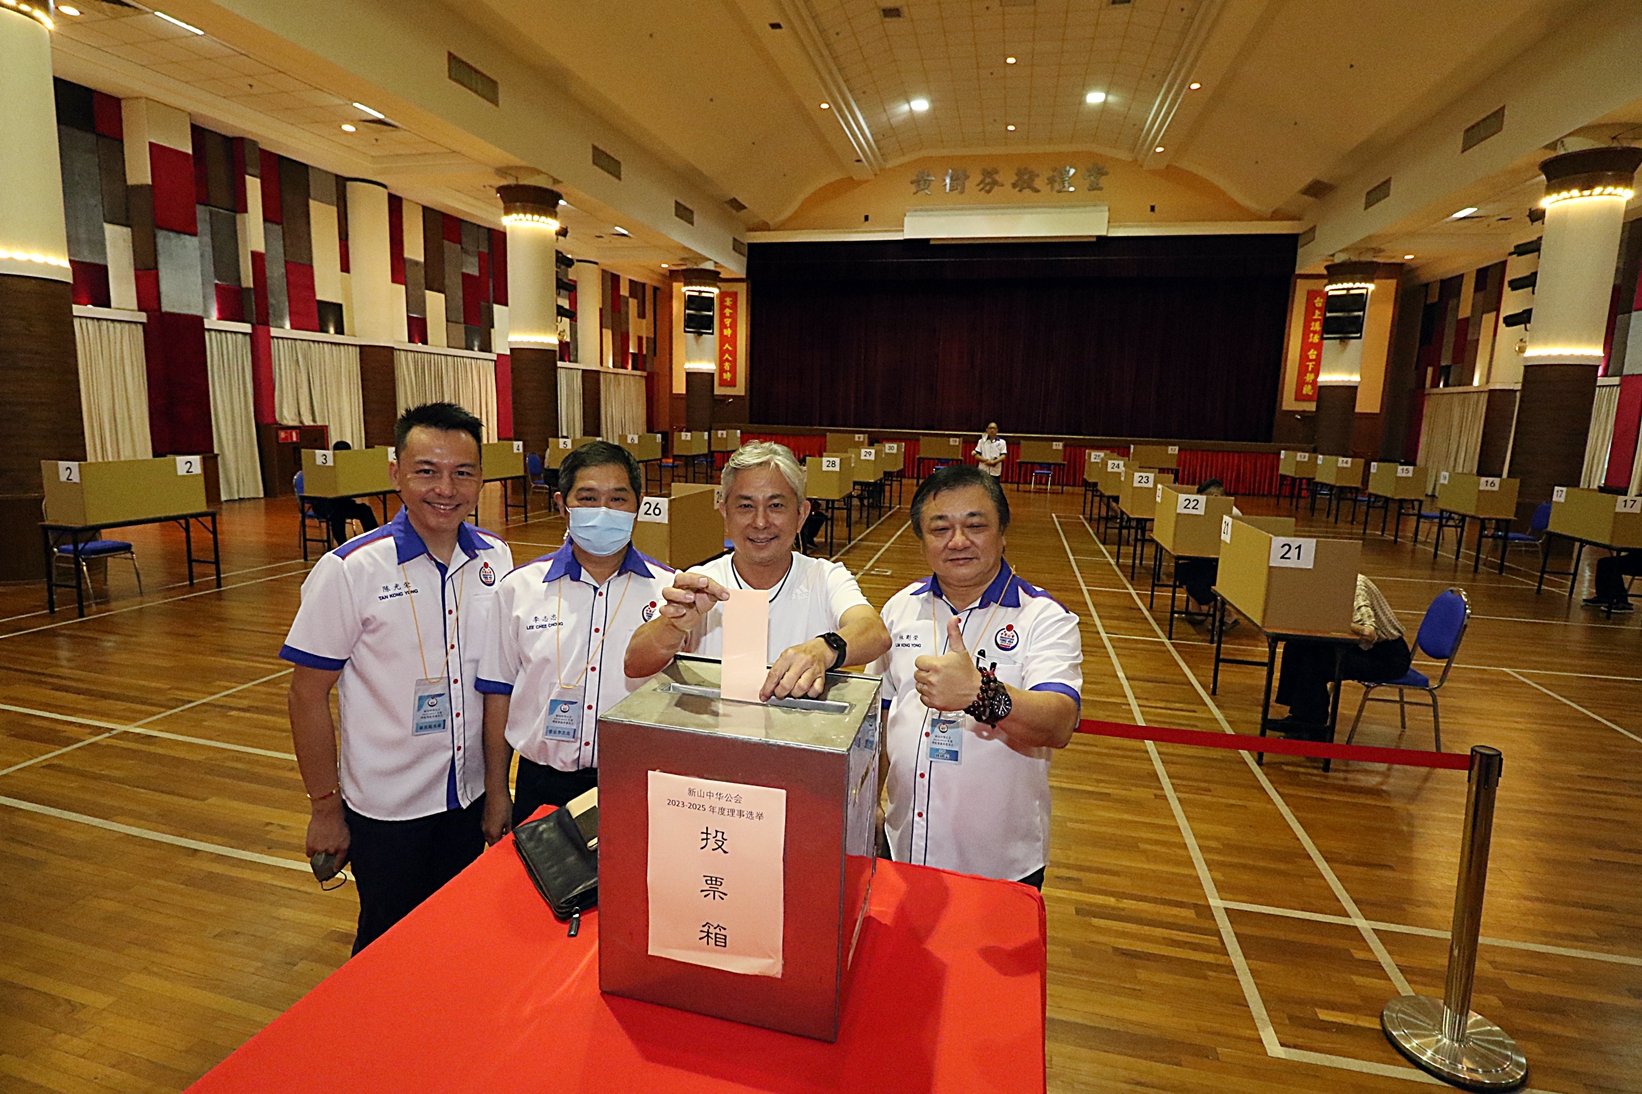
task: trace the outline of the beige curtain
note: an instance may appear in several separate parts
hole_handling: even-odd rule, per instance
[[[350,344],[281,337],[272,338],[276,416],[281,423],[325,426],[329,427],[331,443],[344,439],[357,449],[365,446],[358,346]]]
[[[425,403],[443,401],[456,403],[482,420],[486,442],[497,440],[496,386],[494,360],[432,351],[395,349],[395,377],[397,406],[400,412]]]
[[[564,437],[586,436],[583,426],[583,369],[561,367],[557,370],[560,435]]]
[[[1618,378],[1600,380],[1596,389],[1581,481],[1581,485],[1588,488],[1600,487],[1605,477],[1617,414],[1620,389]]]
[[[1487,391],[1482,389],[1467,389],[1448,392],[1428,392],[1425,404],[1418,458],[1418,462],[1435,472],[1452,471],[1476,473],[1487,403]]]
[[[207,329],[205,333],[207,365],[214,439],[217,452],[221,495],[224,500],[263,497],[254,419],[252,365],[249,333]]]
[[[601,435],[606,438],[617,438],[646,431],[646,373],[616,370],[602,373],[600,379]]]
[[[143,325],[139,322],[75,316],[74,324],[87,459],[92,461],[152,458],[153,454],[149,417]]]

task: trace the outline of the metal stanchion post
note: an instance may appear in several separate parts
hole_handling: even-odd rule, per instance
[[[1528,1063],[1512,1038],[1496,1025],[1470,1010],[1470,1005],[1486,879],[1496,792],[1502,763],[1501,752],[1485,745],[1471,748],[1465,828],[1453,916],[1444,997],[1441,1001],[1424,996],[1399,996],[1387,1004],[1381,1015],[1382,1029],[1394,1047],[1422,1070],[1463,1088],[1474,1090],[1509,1090],[1521,1086],[1527,1079]]]

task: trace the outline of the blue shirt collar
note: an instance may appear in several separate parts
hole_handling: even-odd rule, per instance
[[[562,546],[546,557],[551,560],[543,580],[544,584],[566,577],[579,582],[582,578],[583,568],[574,555],[572,540],[566,539]],[[646,578],[654,576],[643,555],[630,543],[621,563],[613,577],[623,573],[634,574]]]
[[[1019,582],[1011,582],[1013,572],[1006,558],[1000,561],[999,572],[983,592],[976,607],[987,607],[994,603],[1000,603],[1006,608],[1020,608]],[[939,598],[946,599],[937,577],[932,574],[912,590],[912,595],[923,595],[932,593]]]
[[[432,559],[422,538],[410,522],[405,509],[401,508],[388,524],[396,546],[397,562],[401,565],[425,553]],[[457,529],[457,545],[468,558],[476,557],[478,551],[491,549],[492,545],[476,532],[465,520]]]

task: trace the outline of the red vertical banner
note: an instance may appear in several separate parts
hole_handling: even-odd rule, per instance
[[[1304,402],[1315,402],[1317,398],[1317,389],[1321,360],[1326,292],[1319,290],[1308,290],[1305,296],[1304,317],[1301,331],[1299,365],[1294,399]]]
[[[717,351],[716,385],[722,389],[736,387],[738,380],[738,364],[737,349],[739,333],[739,293],[722,291],[718,294]]]

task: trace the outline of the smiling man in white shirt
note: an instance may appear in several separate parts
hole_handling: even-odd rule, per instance
[[[889,654],[868,669],[884,675],[885,741],[889,765],[886,834],[892,859],[1041,886],[1048,857],[1050,814],[1049,764],[1053,750],[1066,746],[1077,727],[1081,702],[1081,641],[1077,618],[1042,589],[1018,577],[1004,557],[1010,508],[998,481],[976,467],[955,464],[938,470],[921,484],[912,501],[911,522],[933,573],[894,594],[882,612],[893,642]]]
[[[288,703],[295,753],[312,809],[306,837],[306,854],[327,853],[351,862],[360,900],[356,954],[472,861],[483,848],[481,821],[484,775],[481,701],[474,686],[496,584],[513,567],[509,548],[500,538],[463,522],[476,506],[481,486],[481,422],[458,405],[437,402],[405,411],[395,426],[396,459],[388,468],[404,505],[394,519],[323,556],[303,583],[301,606],[279,655],[294,664]],[[340,691],[340,754],[328,696],[334,686]]]
[[[785,445],[755,441],[743,445],[727,462],[722,479],[720,508],[733,551],[675,576],[657,618],[639,629],[627,647],[626,672],[635,678],[661,671],[680,650],[710,657],[722,657],[722,603],[732,586],[770,590],[768,653],[771,666],[761,692],[762,698],[819,695],[827,671],[871,661],[888,649],[889,637],[880,618],[861,593],[855,578],[841,564],[795,552],[792,546],[810,507],[804,493],[805,471]]]
[[[639,465],[623,447],[596,440],[573,450],[560,465],[555,502],[568,519],[568,539],[560,548],[512,571],[497,590],[496,618],[481,665],[477,687],[485,696],[484,728],[487,788],[484,826],[486,841],[493,842],[544,804],[562,806],[598,783],[598,716],[643,682],[623,673],[623,657],[633,631],[657,614],[673,569],[638,552],[630,543],[642,491]],[[519,757],[513,797],[509,799],[508,772],[513,750]]]
[[[1007,442],[999,436],[997,422],[992,422],[987,425],[984,435],[978,441],[974,450],[980,469],[995,478],[1001,477],[1008,448]]]

